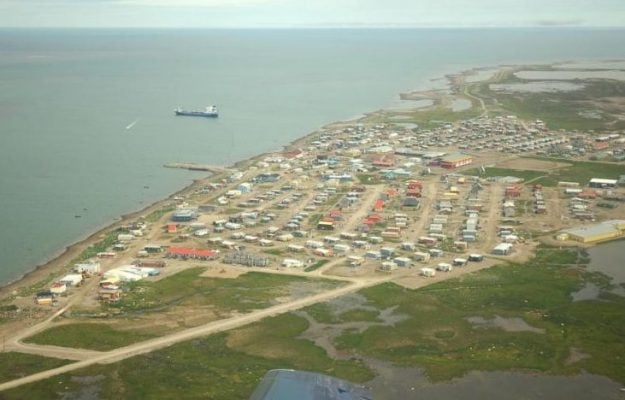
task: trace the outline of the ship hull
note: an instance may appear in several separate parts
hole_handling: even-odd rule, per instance
[[[216,118],[218,117],[218,113],[208,112],[204,112],[184,111],[175,111],[175,115],[178,116],[184,116],[201,117],[212,118]]]

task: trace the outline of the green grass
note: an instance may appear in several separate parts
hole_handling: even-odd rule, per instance
[[[291,284],[302,284],[307,283],[319,290],[337,287],[340,283],[328,280],[297,277],[282,275],[250,272],[233,279],[208,278],[198,276],[206,269],[198,267],[183,271],[155,282],[141,281],[129,285],[128,290],[118,302],[107,305],[107,307],[116,308],[124,312],[153,312],[169,309],[175,306],[211,306],[218,314],[223,313],[227,314],[233,311],[246,312],[267,307],[273,304],[274,298],[289,295]]]
[[[525,264],[502,265],[459,278],[439,283],[417,290],[409,290],[390,283],[362,290],[370,305],[381,309],[398,305],[396,312],[411,317],[390,327],[374,326],[361,333],[349,331],[336,338],[335,344],[341,349],[393,362],[405,366],[422,366],[431,380],[438,381],[461,376],[472,370],[522,370],[555,374],[573,374],[585,371],[609,377],[621,383],[625,383],[625,357],[616,356],[625,353],[625,344],[621,339],[625,334],[625,299],[604,292],[599,300],[572,302],[571,293],[581,288],[586,282],[593,281],[605,290],[609,284],[603,275],[588,272],[577,265],[586,258],[582,251],[541,248],[533,260]],[[465,318],[472,316],[491,318],[496,315],[506,318],[521,318],[534,327],[544,329],[544,334],[529,332],[507,332],[499,328],[475,329]],[[571,365],[564,363],[573,346],[592,356]],[[317,305],[319,311],[324,311],[323,305]]]
[[[268,249],[262,250],[262,252],[267,254],[276,256],[280,256],[284,255],[287,251],[286,249],[282,248],[271,248],[273,249]]]
[[[122,233],[127,233],[128,231],[124,229],[119,228],[107,233],[103,239],[93,244],[88,247],[75,259],[70,262],[72,265],[91,258],[96,257],[98,253],[107,251],[117,240],[118,235]]]
[[[321,259],[310,266],[305,268],[304,271],[305,272],[310,272],[314,271],[318,269],[329,262],[329,260],[327,259]]]
[[[485,172],[483,174],[480,168],[474,168],[463,171],[462,170],[462,174],[471,176],[490,177],[496,177],[513,176],[522,179],[526,181],[532,180],[537,178],[548,174],[548,172],[542,171],[526,170],[522,170],[502,168],[490,167],[484,168]]]
[[[156,337],[156,335],[115,329],[109,325],[105,324],[87,323],[76,323],[57,326],[46,330],[26,339],[26,342],[44,345],[50,345],[66,347],[79,348],[101,351],[107,351]]]
[[[356,177],[359,183],[365,185],[376,185],[381,184],[384,182],[378,174],[357,174]]]
[[[344,312],[338,315],[338,319],[343,322],[382,322],[378,317],[380,313],[378,310],[362,309],[352,309]]]
[[[418,124],[420,128],[427,129],[431,129],[446,123],[450,123],[478,117],[482,112],[473,99],[467,99],[472,101],[473,106],[467,110],[457,111],[438,105],[428,108],[412,112],[384,112],[379,115],[373,115],[372,118],[381,118],[390,122],[409,123],[414,123]],[[398,115],[401,119],[397,119]]]
[[[592,101],[608,97],[619,97],[625,95],[625,82],[605,80],[596,80],[592,81],[584,81],[585,89],[567,92],[533,93],[512,93],[494,92],[482,87],[483,96],[489,98],[496,98],[498,102],[496,107],[507,113],[511,113],[523,119],[532,120],[538,118],[546,122],[551,129],[583,130],[617,130],[624,124],[616,118],[613,110],[599,102],[591,105]],[[581,113],[598,109],[603,112],[603,118],[597,119],[584,117]]]
[[[338,313],[327,303],[319,303],[303,309],[304,311],[316,321],[323,324],[336,324],[350,322],[380,322],[379,316],[380,312],[374,309],[355,308]]]
[[[28,354],[12,352],[4,352],[0,354],[0,382],[4,382],[16,379],[49,369],[55,368],[70,363],[71,361]]]
[[[340,322],[339,318],[328,303],[317,303],[317,304],[307,307],[304,310],[307,314],[320,323],[327,324],[336,324]]]
[[[167,206],[158,209],[145,216],[144,219],[147,222],[154,223],[158,221],[166,214],[175,210],[175,206]]]
[[[365,382],[373,377],[372,372],[358,360],[334,360],[328,357],[324,350],[314,345],[311,341],[297,338],[308,328],[307,320],[292,314],[287,314],[270,318],[240,329],[174,345],[168,348],[107,365],[97,365],[3,392],[2,399],[56,399],[80,397],[76,395],[87,387],[98,394],[98,398],[115,399],[247,399],[269,369],[289,368],[320,372],[356,382]],[[81,384],[79,378],[90,378],[96,382]]]
[[[618,179],[621,175],[625,175],[625,165],[620,164],[586,161],[575,161],[564,159],[541,157],[525,157],[528,158],[565,163],[566,166],[548,171],[521,170],[491,167],[486,168],[483,174],[480,168],[474,168],[461,172],[466,175],[486,177],[505,176],[514,176],[529,181],[533,184],[542,184],[543,186],[554,187],[561,181],[574,182],[578,182],[583,186],[587,185],[591,178]]]
[[[584,186],[587,185],[591,178],[618,179],[621,175],[625,175],[625,165],[608,163],[585,161],[573,161],[565,159],[543,158],[536,159],[560,162],[570,164],[570,166],[565,167],[554,170],[546,177],[538,179],[532,183],[542,184],[545,186],[556,186],[558,182],[562,181],[571,182],[577,182]]]

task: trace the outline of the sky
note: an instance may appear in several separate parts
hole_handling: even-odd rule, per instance
[[[213,28],[249,28],[368,27],[539,27],[544,26],[555,27],[564,26],[587,27],[625,27],[625,0],[0,0],[0,27],[190,27]]]

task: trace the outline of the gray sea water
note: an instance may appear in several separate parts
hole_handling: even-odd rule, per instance
[[[0,244],[0,283],[12,281],[72,243],[123,214],[138,209],[187,185],[198,174],[161,168],[163,163],[175,161],[226,164],[277,148],[329,122],[349,118],[374,109],[395,104],[398,92],[441,84],[430,80],[471,67],[503,64],[625,58],[625,30],[524,29],[442,30],[4,30],[0,31]],[[214,120],[173,117],[174,107],[200,108],[213,103],[220,106],[221,118]]]

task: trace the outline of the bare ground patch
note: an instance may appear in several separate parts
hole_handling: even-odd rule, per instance
[[[513,158],[515,159],[510,159],[497,163],[497,167],[501,168],[505,168],[521,170],[548,171],[565,167],[570,166],[570,164],[559,162],[526,158]]]

